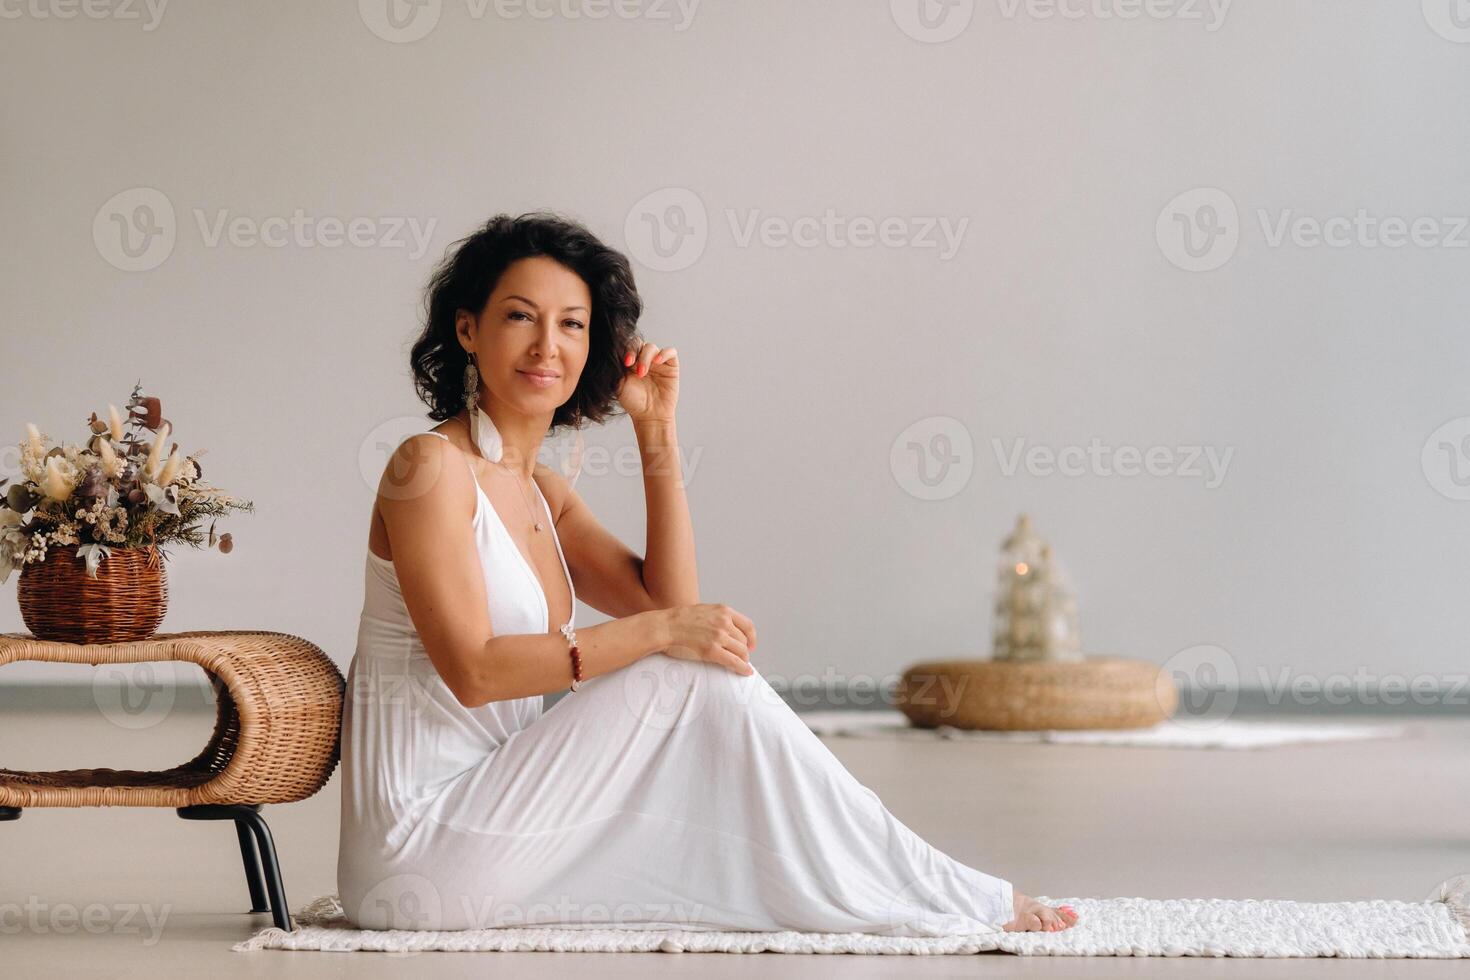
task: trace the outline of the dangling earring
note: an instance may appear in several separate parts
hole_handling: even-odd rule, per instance
[[[479,375],[474,359],[474,354],[470,354],[464,377],[465,385],[465,405],[468,411],[470,432],[472,440],[483,456],[491,462],[499,462],[503,456],[503,441],[489,416],[480,409],[478,404],[479,388]]]
[[[474,360],[474,355],[470,353],[464,374],[464,395],[465,407],[473,411],[478,399],[479,380],[477,367]]]

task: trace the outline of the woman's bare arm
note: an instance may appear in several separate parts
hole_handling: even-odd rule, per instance
[[[485,644],[484,655],[475,662],[457,698],[469,708],[494,701],[532,696],[567,689],[572,681],[572,666],[567,641],[560,633],[494,636]],[[667,610],[654,610],[575,630],[584,679],[609,673],[639,660],[646,655],[670,646]]]
[[[423,434],[406,439],[395,451],[380,482],[378,506],[388,532],[396,577],[411,619],[432,664],[458,701],[468,706],[562,690],[571,682],[571,663],[565,638],[559,634],[492,634],[484,578],[471,526],[476,500],[474,478],[460,450],[437,436]],[[672,644],[667,610],[653,610],[576,631],[585,679],[607,673]]]
[[[693,528],[688,508],[675,421],[671,418],[637,421],[634,425],[642,461],[647,512],[646,553],[641,568],[642,582],[658,609],[700,602]]]

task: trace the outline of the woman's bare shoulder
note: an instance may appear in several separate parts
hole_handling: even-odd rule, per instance
[[[405,438],[400,442],[385,465],[379,484],[376,502],[379,510],[404,504],[425,503],[428,497],[444,495],[456,499],[462,496],[474,500],[469,483],[473,472],[464,468],[465,450],[447,437],[441,438],[429,431]]]

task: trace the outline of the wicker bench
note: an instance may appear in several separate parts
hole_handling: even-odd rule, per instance
[[[164,771],[93,769],[34,772],[0,769],[0,821],[18,819],[27,808],[108,806],[173,807],[181,818],[195,820],[234,820],[254,913],[271,911],[276,927],[293,929],[272,836],[260,811],[261,805],[299,801],[312,796],[328,781],[339,760],[339,737],[345,680],[334,662],[312,643],[294,635],[265,631],[196,631],[162,634],[137,642],[86,645],[40,640],[28,634],[0,634],[0,666],[21,660],[88,664],[181,661],[196,663],[206,672],[215,692],[217,715],[213,732],[204,749],[190,761]]]

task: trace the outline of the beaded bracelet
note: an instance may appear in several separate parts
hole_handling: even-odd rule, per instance
[[[583,679],[580,652],[576,642],[576,634],[569,624],[565,624],[559,629],[567,639],[569,646],[569,653],[572,665],[573,679],[569,689],[574,692],[578,690],[580,683]]]

